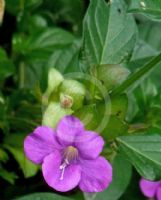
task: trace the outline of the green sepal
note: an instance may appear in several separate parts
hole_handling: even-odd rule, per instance
[[[69,108],[63,108],[59,102],[50,102],[43,115],[42,124],[50,127],[55,128],[60,119],[66,115],[69,115],[73,113],[73,110]]]

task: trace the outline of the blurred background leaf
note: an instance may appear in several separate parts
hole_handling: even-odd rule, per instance
[[[161,20],[161,1],[159,0],[155,0],[151,1],[147,0],[136,0],[134,1],[130,0],[129,12],[139,13],[143,14],[153,20]]]
[[[15,200],[30,200],[28,199],[33,200],[72,200],[71,198],[65,197],[51,193],[37,193],[33,194],[27,195],[26,196],[14,199]]]
[[[132,167],[129,162],[122,157],[118,154],[114,159],[113,164],[113,174],[114,174],[112,183],[111,183],[110,187],[103,192],[96,195],[97,196],[93,199],[96,200],[98,199],[103,200],[118,200],[124,192],[129,184],[131,178],[132,172]]]
[[[13,134],[11,135],[6,137],[4,141],[5,145],[4,146],[13,156],[18,163],[21,169],[22,170],[25,177],[28,178],[35,175],[36,174],[38,170],[38,166],[34,164],[30,161],[27,158],[24,153],[23,147],[23,143],[25,135],[19,134]]]

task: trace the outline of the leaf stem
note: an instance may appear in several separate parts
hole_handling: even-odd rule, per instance
[[[154,58],[149,62],[143,66],[143,67],[133,74],[119,86],[112,91],[110,95],[113,96],[119,95],[127,89],[138,80],[146,74],[156,66],[156,64],[158,64],[161,60],[161,52],[159,55]]]

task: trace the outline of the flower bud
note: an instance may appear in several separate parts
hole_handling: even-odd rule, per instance
[[[130,71],[126,68],[120,65],[115,65],[110,64],[106,65],[102,65],[97,67],[96,75],[97,77],[107,89],[108,91],[119,85],[127,78],[130,73]]]
[[[68,101],[69,101],[69,97],[71,98],[70,100],[70,102],[72,98],[72,109],[75,110],[81,107],[82,107],[84,98],[85,97],[85,93],[86,93],[84,85],[77,81],[73,80],[65,79],[67,80],[64,80],[60,86],[60,88],[59,89],[64,96],[68,97]]]
[[[73,104],[73,98],[71,96],[64,94],[61,93],[60,95],[60,99],[61,107],[66,108],[71,108]]]
[[[55,128],[60,119],[66,115],[69,115],[73,113],[73,111],[69,108],[61,108],[63,107],[59,104],[61,103],[55,102],[51,102],[46,109],[43,115],[43,117],[42,124],[50,127]]]

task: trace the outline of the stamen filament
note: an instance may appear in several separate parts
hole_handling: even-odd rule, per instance
[[[75,147],[71,146],[69,146],[65,149],[64,156],[64,162],[60,165],[59,169],[60,167],[61,173],[60,180],[63,180],[64,178],[65,169],[69,164],[77,159],[78,155],[78,151]]]
[[[64,179],[64,175],[65,169],[67,166],[68,164],[69,166],[69,162],[66,158],[64,162],[60,167],[60,170],[62,170],[60,180],[63,180]]]

